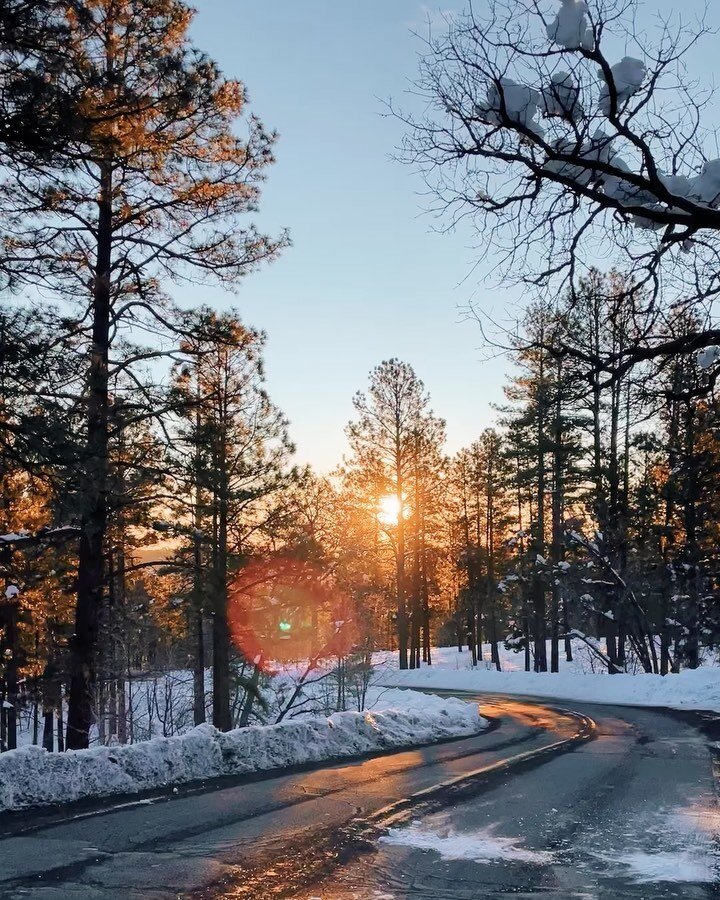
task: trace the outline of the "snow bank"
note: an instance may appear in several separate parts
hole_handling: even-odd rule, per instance
[[[707,667],[666,676],[646,674],[621,674],[610,676],[569,672],[553,673],[502,672],[480,669],[452,670],[434,666],[414,670],[387,672],[381,680],[388,685],[430,689],[460,690],[496,694],[510,694],[583,701],[593,703],[720,711],[720,667]]]
[[[253,726],[223,734],[207,723],[179,736],[155,739],[137,744],[52,754],[34,745],[0,754],[0,811],[140,791],[212,777],[248,773],[414,745],[473,734],[485,725],[475,704],[399,691],[384,691],[381,708],[363,712],[339,712],[327,718],[318,716],[288,721],[273,726]]]

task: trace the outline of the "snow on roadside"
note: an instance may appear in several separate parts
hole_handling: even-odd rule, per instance
[[[0,811],[67,802],[85,798],[131,793],[218,776],[249,773],[415,745],[474,734],[485,726],[476,704],[401,691],[381,691],[375,708],[362,712],[340,712],[328,717],[316,716],[296,719],[269,726],[252,726],[223,734],[205,723],[181,735],[122,746],[93,748],[88,750],[50,753],[34,745],[0,754]]]
[[[665,676],[646,674],[620,674],[608,676],[570,672],[550,673],[538,673],[521,671],[501,672],[483,669],[453,669],[434,664],[417,670],[394,671],[389,669],[377,676],[377,681],[388,686],[477,692],[495,694],[510,694],[583,701],[592,703],[720,711],[720,667],[707,667]]]

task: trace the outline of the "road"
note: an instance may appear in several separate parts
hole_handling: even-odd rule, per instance
[[[325,900],[427,898],[531,897],[615,900],[619,898],[720,897],[715,841],[720,829],[709,744],[715,722],[659,711],[575,704],[567,711],[539,701],[481,698],[482,711],[497,722],[494,730],[468,739],[269,778],[243,778],[107,805],[31,815],[5,816],[0,823],[0,897],[39,900],[165,900],[186,896],[201,900],[288,897]]]

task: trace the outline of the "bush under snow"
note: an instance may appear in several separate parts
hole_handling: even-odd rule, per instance
[[[349,756],[474,734],[484,726],[476,704],[401,691],[386,691],[382,699],[383,708],[364,712],[340,712],[327,718],[318,716],[284,722],[270,726],[253,726],[224,733],[205,723],[182,735],[122,746],[54,753],[32,746],[0,754],[0,809],[9,810],[39,805],[69,802],[84,798],[131,793],[218,776],[242,774]]]

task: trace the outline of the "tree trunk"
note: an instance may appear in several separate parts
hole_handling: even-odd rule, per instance
[[[405,523],[403,513],[404,506],[403,485],[400,457],[398,455],[396,478],[397,476],[397,495],[399,512],[397,529],[396,570],[397,616],[399,669],[408,669],[408,625],[406,601],[405,568]]]
[[[239,727],[245,727],[248,725],[259,681],[261,671],[259,666],[254,666],[249,685],[244,698],[239,721]]]
[[[409,635],[406,599],[405,555],[404,478],[404,457],[406,450],[402,442],[402,414],[400,408],[395,408],[394,439],[395,490],[398,510],[396,554],[396,584],[399,669],[408,669],[408,641]]]
[[[119,743],[124,745],[127,741],[127,708],[125,678],[120,678],[117,682],[117,715],[118,729],[117,734]]]
[[[564,645],[566,660],[568,662],[573,662],[572,641],[570,635],[570,622],[567,597],[566,595],[563,599],[563,617]]]
[[[563,554],[564,469],[563,446],[564,431],[562,417],[562,361],[559,357],[556,364],[553,433],[553,487],[551,517],[552,541],[551,554],[554,570],[552,585],[551,638],[551,672],[555,673],[559,672],[559,624],[561,597],[561,574],[559,567]]]
[[[701,573],[701,558],[698,537],[697,507],[698,497],[698,462],[695,451],[696,414],[693,403],[689,401],[686,408],[685,439],[685,459],[687,475],[683,509],[687,550],[688,572],[687,585],[689,598],[684,623],[687,629],[684,652],[685,663],[688,668],[695,669],[700,665],[699,642],[699,599],[701,595],[702,578]]]
[[[116,739],[118,730],[117,709],[117,680],[115,676],[115,666],[113,665],[111,669],[111,676],[108,685],[108,730],[111,738]]]
[[[84,489],[86,497],[82,516],[78,558],[77,595],[74,633],[70,642],[70,687],[67,728],[67,749],[83,749],[88,747],[90,730],[93,723],[93,696],[96,679],[96,657],[99,615],[102,604],[105,568],[103,555],[108,512],[108,362],[110,331],[112,224],[112,171],[109,164],[102,163],[97,232],[97,252],[92,311],[93,321],[88,386]]]
[[[535,650],[535,662],[534,671],[539,672],[547,672],[546,631],[546,609],[545,588],[540,575],[535,575],[533,579],[533,597],[534,611],[533,630]]]
[[[410,669],[420,668],[421,615],[421,582],[419,532],[417,496],[416,492],[415,522],[412,537],[412,573],[411,626]]]
[[[538,468],[537,485],[537,514],[535,544],[536,555],[541,556],[545,553],[545,500],[546,482],[545,459],[545,392],[546,388],[543,367],[541,362],[538,383],[537,440],[537,464]],[[537,560],[533,560],[533,591],[534,621],[533,626],[535,650],[535,672],[547,672],[546,623],[546,608],[545,585],[539,572]]]
[[[45,669],[42,679],[43,725],[42,747],[50,752],[54,751],[54,743],[55,711],[60,704],[60,687],[57,675],[52,665],[48,664]]]
[[[101,677],[97,682],[95,695],[96,699],[96,721],[98,737],[98,742],[101,747],[107,745],[106,724],[105,714],[106,702],[106,694],[105,685]]]
[[[425,544],[424,519],[424,512],[423,515],[423,525],[421,537],[421,564],[422,570],[421,575],[422,597],[423,633],[423,660],[428,665],[432,665],[431,650],[430,611],[430,604],[427,565],[427,548]]]
[[[468,646],[471,652],[471,661],[472,667],[476,667],[478,663],[477,648],[477,634],[476,627],[477,617],[474,609],[471,607],[468,612],[467,621],[467,636]]]
[[[201,611],[194,611],[193,619],[195,643],[195,650],[193,662],[193,712],[194,722],[196,726],[206,721],[205,700],[205,674],[204,619]]]
[[[194,636],[195,650],[193,657],[193,716],[195,726],[206,722],[205,699],[205,655],[204,632],[203,594],[202,549],[201,469],[202,461],[200,449],[201,409],[201,390],[199,376],[197,380],[195,430],[196,447],[194,465],[193,542],[194,553],[193,564],[193,587],[191,609],[191,632]]]
[[[16,600],[11,600],[8,605],[8,616],[6,628],[6,642],[11,654],[6,662],[5,671],[6,695],[10,705],[7,709],[6,722],[6,745],[8,750],[17,749],[17,712],[19,681],[18,676],[18,657],[19,649],[17,635],[18,604]]]
[[[65,752],[64,729],[62,695],[62,690],[60,690],[60,701],[57,710],[57,748],[58,752]]]
[[[43,710],[43,726],[42,747],[49,752],[54,752],[54,711],[53,707],[45,706]]]
[[[213,609],[213,725],[221,731],[229,731],[231,727],[229,656],[230,642],[227,615],[228,541],[228,502],[229,486],[227,482],[226,438],[224,426],[221,430],[218,462],[219,488],[217,503],[217,514],[216,545],[214,549],[215,561]],[[224,423],[225,415],[224,408],[222,412]]]
[[[498,672],[502,670],[498,644],[497,621],[494,605],[493,604],[491,615],[491,660]]]

